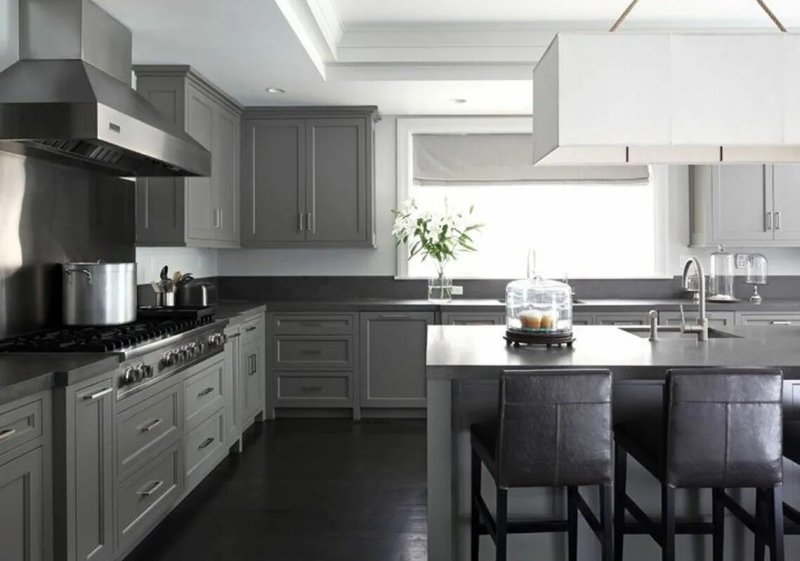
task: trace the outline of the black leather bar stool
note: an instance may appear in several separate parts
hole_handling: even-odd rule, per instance
[[[676,369],[668,372],[664,393],[664,408],[650,418],[641,418],[615,425],[616,456],[615,463],[615,561],[622,561],[624,533],[648,534],[661,546],[663,561],[675,561],[675,534],[713,534],[713,561],[723,561],[724,509],[728,510],[762,540],[771,545],[772,561],[783,561],[782,472],[782,374],[779,370],[754,368],[710,369]],[[626,493],[627,454],[631,455],[661,482],[661,521],[655,521],[648,517]],[[675,516],[675,492],[677,488],[710,488],[712,492],[712,522],[677,523]],[[767,512],[752,515],[726,492],[726,488],[755,488],[762,499],[756,504],[767,507]],[[636,522],[626,522],[625,511],[632,515]]]
[[[504,372],[501,377],[499,415],[496,421],[474,425],[471,430],[472,457],[471,468],[471,560],[478,561],[479,535],[489,534],[496,544],[496,561],[505,561],[507,533],[568,532],[569,560],[577,560],[578,512],[582,515],[602,543],[602,561],[611,561],[613,549],[611,480],[612,476],[611,405],[611,373],[607,370],[530,370]],[[508,520],[507,505],[508,489],[518,487],[567,487],[567,519],[546,521]],[[481,463],[486,465],[497,486],[495,519],[481,496]],[[600,515],[596,516],[578,491],[578,486],[599,485]]]
[[[800,465],[800,421],[786,421],[783,427],[783,451],[784,457],[795,463]],[[800,535],[800,510],[784,501],[783,507],[784,521],[784,535]],[[757,517],[762,525],[769,531],[769,521],[766,515],[770,506],[769,499],[763,492],[759,492],[758,499]],[[766,546],[772,547],[772,543],[761,539],[756,539],[756,560],[764,560]]]

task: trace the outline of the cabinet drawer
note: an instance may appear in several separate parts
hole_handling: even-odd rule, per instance
[[[243,339],[250,339],[258,337],[265,337],[264,322],[263,316],[259,315],[243,323],[240,327],[240,332]]]
[[[800,314],[796,313],[754,313],[740,312],[737,317],[737,322],[739,325],[758,326],[768,326],[772,325],[777,326],[800,326]]]
[[[224,360],[221,360],[191,376],[184,381],[184,412],[188,430],[201,420],[207,417],[209,413],[223,407],[223,392]]]
[[[273,314],[271,318],[273,332],[277,334],[287,334],[308,335],[319,334],[324,335],[353,334],[355,322],[353,314]]]
[[[291,401],[298,400],[311,402],[316,401],[339,401],[346,405],[352,401],[352,374],[338,374],[327,376],[313,375],[295,375],[288,373],[286,374],[277,374],[278,387],[277,392],[277,399]]]
[[[145,461],[161,448],[170,444],[179,437],[181,425],[179,397],[179,385],[174,385],[166,395],[154,397],[137,406],[126,411],[118,416],[117,427],[117,459],[118,473],[126,472],[139,463]]]
[[[444,312],[442,315],[442,323],[445,325],[505,325],[505,314],[501,312],[477,312],[473,313],[461,312]]]
[[[192,477],[195,473],[209,471],[213,465],[207,470],[201,469],[217,457],[220,450],[224,445],[224,412],[220,410],[187,434],[184,440],[185,452],[185,470],[188,486],[192,487]]]
[[[320,336],[312,338],[297,336],[280,336],[275,338],[275,350],[274,355],[275,365],[279,368],[305,368],[309,369],[322,368],[342,368],[351,369],[354,363],[353,342],[353,337],[345,336]]]
[[[162,516],[168,512],[180,494],[182,475],[179,448],[177,444],[121,484],[117,496],[117,536],[120,549],[126,549],[149,531]]]
[[[41,437],[43,432],[42,423],[42,401],[38,400],[13,409],[0,413],[0,455],[34,439]]]

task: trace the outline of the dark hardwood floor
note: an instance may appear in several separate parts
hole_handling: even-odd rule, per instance
[[[426,528],[426,450],[424,421],[366,421],[361,423],[339,420],[281,420],[268,423],[249,437],[244,454],[226,459],[125,561],[427,561]]]

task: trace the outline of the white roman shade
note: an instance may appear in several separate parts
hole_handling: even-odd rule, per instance
[[[416,185],[515,183],[548,182],[642,182],[648,179],[648,168],[644,166],[578,166],[534,167],[531,158],[533,149],[531,136],[527,134],[413,134],[413,180]]]

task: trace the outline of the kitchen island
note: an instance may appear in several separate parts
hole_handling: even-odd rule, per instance
[[[470,463],[469,426],[495,417],[498,405],[498,379],[504,369],[609,367],[614,376],[614,417],[616,421],[641,410],[660,406],[665,373],[672,367],[737,366],[773,366],[783,368],[785,416],[800,418],[800,326],[734,327],[713,333],[709,342],[698,342],[695,334],[663,333],[660,341],[650,342],[643,331],[601,326],[576,326],[574,347],[508,347],[503,339],[504,326],[431,326],[428,331],[427,354],[428,484],[428,535],[429,559],[440,561],[466,561],[469,556],[469,467]],[[526,489],[509,491],[510,518],[517,512],[552,518],[565,516],[565,499],[561,490]],[[509,538],[509,559],[566,560],[566,536],[557,534],[514,535]],[[629,460],[628,491],[651,515],[658,512],[660,495],[656,481],[633,460]],[[732,520],[726,522],[726,560],[752,559],[752,536]],[[703,536],[679,536],[677,543],[677,558],[696,561],[711,559],[711,539]],[[710,516],[710,494],[702,492],[680,490],[678,507],[685,516]],[[625,559],[660,559],[660,550],[648,536],[626,537]],[[800,505],[800,468],[785,461],[785,499]],[[599,560],[599,546],[585,526],[580,526],[579,560]],[[787,539],[787,559],[800,559],[800,537]],[[481,560],[494,559],[491,537],[481,539]],[[492,478],[483,476],[483,496],[492,498],[494,491]],[[752,505],[752,498],[743,495],[744,504]]]

